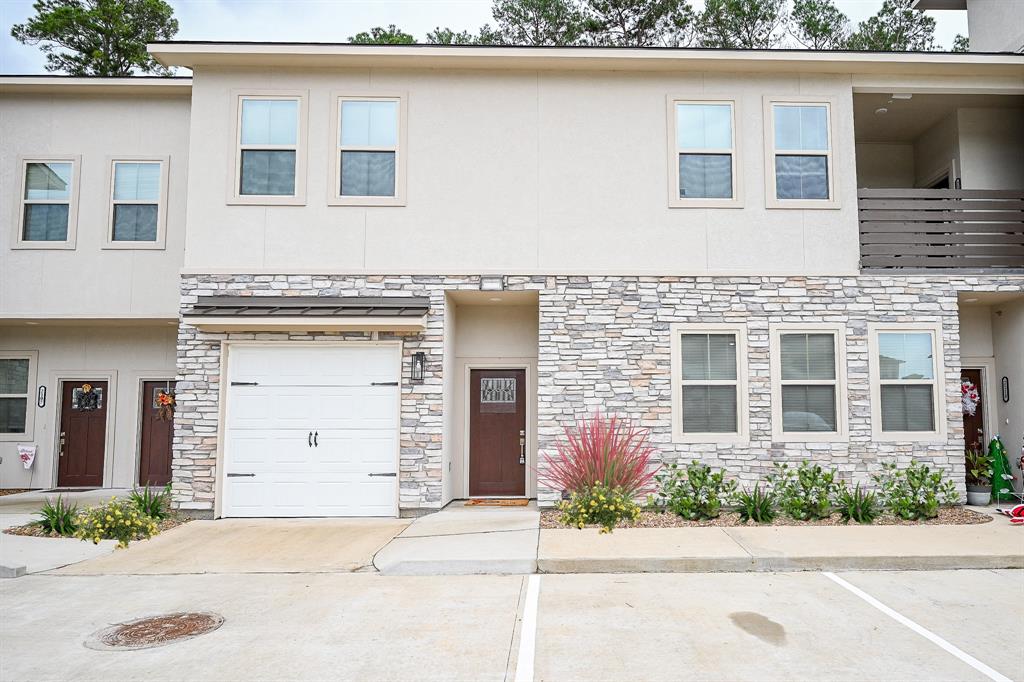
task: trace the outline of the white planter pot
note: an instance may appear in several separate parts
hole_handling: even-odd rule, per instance
[[[969,486],[966,492],[967,502],[968,505],[977,506],[985,506],[989,504],[991,497],[991,489],[986,487],[978,487],[973,489]]]

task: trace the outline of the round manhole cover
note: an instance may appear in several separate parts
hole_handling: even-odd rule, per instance
[[[129,650],[155,647],[198,636],[218,629],[224,622],[223,617],[217,614],[201,612],[182,612],[144,618],[112,626],[97,632],[85,643],[87,647],[104,650],[111,649]]]

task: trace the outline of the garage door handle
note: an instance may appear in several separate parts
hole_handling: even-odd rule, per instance
[[[308,444],[308,447],[313,447],[312,434],[313,433],[309,431],[307,440]]]
[[[369,473],[368,476],[373,477],[395,477],[398,475],[394,472],[385,472],[383,473]]]
[[[318,447],[318,431],[315,431],[313,437],[313,443],[315,447]]]
[[[253,473],[227,473],[226,476],[229,477],[253,477],[256,475]]]
[[[257,386],[259,382],[240,382],[232,381],[230,386]]]
[[[395,382],[371,382],[371,386],[395,386],[397,387],[399,385],[397,381],[393,381]]]

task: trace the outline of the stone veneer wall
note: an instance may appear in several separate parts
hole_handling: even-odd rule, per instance
[[[538,446],[542,452],[553,448],[563,429],[596,409],[632,417],[651,430],[651,439],[664,461],[704,460],[750,482],[768,472],[773,462],[808,458],[830,463],[848,477],[862,480],[883,461],[925,460],[949,472],[963,486],[963,437],[959,403],[959,354],[958,291],[1024,291],[1023,277],[864,276],[852,277],[754,277],[510,276],[507,289],[539,291]],[[403,373],[408,373],[408,356],[418,351],[427,353],[427,373],[422,385],[403,384],[401,424],[400,507],[407,512],[437,508],[442,504],[442,364],[445,291],[479,288],[478,276],[403,276],[189,275],[182,279],[182,305],[185,310],[201,295],[293,296],[298,295],[418,295],[432,300],[425,332],[405,335]],[[747,324],[750,443],[744,444],[672,444],[669,324],[684,322],[739,322]],[[769,325],[783,322],[837,322],[847,325],[849,440],[844,442],[776,443],[771,439]],[[942,322],[944,344],[947,439],[944,443],[873,443],[871,439],[867,339],[868,322]],[[362,333],[205,333],[181,324],[178,345],[178,379],[173,468],[174,500],[179,507],[204,516],[213,511],[221,341],[226,339],[307,340],[370,337]],[[542,487],[538,494],[542,502],[554,501],[558,494]]]

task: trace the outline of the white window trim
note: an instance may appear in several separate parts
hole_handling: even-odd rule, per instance
[[[846,330],[844,324],[820,323],[785,323],[772,326],[770,330],[770,356],[772,423],[772,442],[788,443],[813,442],[844,442],[848,440],[847,374],[846,355]],[[836,402],[836,431],[828,432],[784,432],[782,405],[782,385],[826,385],[835,386]],[[781,335],[786,334],[803,334],[819,334],[828,333],[833,335],[836,367],[834,380],[783,380],[781,368]]]
[[[668,174],[669,208],[743,208],[742,182],[739,171],[740,144],[737,123],[740,119],[738,115],[738,103],[736,99],[720,97],[700,98],[677,96],[669,96],[667,100],[668,150]],[[703,148],[699,149],[678,149],[676,117],[676,108],[677,104],[704,104],[715,105],[728,104],[731,109],[732,148],[728,149]],[[699,198],[680,198],[678,156],[682,153],[709,154],[730,154],[732,161],[732,185],[733,197],[729,199]]]
[[[408,94],[403,92],[378,92],[332,91],[330,96],[332,101],[329,146],[329,164],[327,197],[329,206],[406,206],[407,110]],[[395,176],[395,195],[390,197],[366,196],[341,196],[341,171],[340,154],[343,148],[340,142],[341,105],[342,101],[398,101],[398,132],[397,145],[393,147],[353,147],[349,150],[368,151],[394,151],[396,155]]]
[[[166,220],[168,193],[169,156],[117,156],[107,158],[108,169],[107,186],[108,212],[104,249],[125,250],[161,250],[165,248],[166,236]],[[158,163],[160,167],[160,186],[158,199],[157,232],[155,241],[114,241],[113,234],[114,208],[116,204],[132,204],[149,205],[154,202],[150,200],[114,200],[114,191],[115,171],[117,163]]]
[[[16,214],[11,222],[15,230],[14,238],[11,243],[13,249],[37,249],[74,250],[76,246],[81,162],[81,155],[67,155],[56,154],[36,156],[18,156],[18,167],[21,178],[16,184],[18,191],[17,201],[12,202]],[[27,164],[32,163],[47,163],[49,162],[70,162],[72,166],[72,185],[69,199],[66,202],[62,200],[25,200],[27,176]],[[69,207],[67,239],[63,241],[31,241],[23,239],[24,217],[25,213],[24,208],[26,201],[30,203],[48,203],[59,204],[68,203]]]
[[[0,442],[25,441],[32,441],[34,437],[34,421],[36,406],[36,392],[38,388],[36,381],[38,366],[38,351],[0,351],[0,359],[27,359],[29,363],[27,382],[27,392],[24,396],[26,400],[26,414],[25,431],[21,433],[0,433]],[[0,397],[13,397],[20,398],[23,394],[15,394],[0,394]]]
[[[744,323],[675,323],[670,326],[671,375],[672,391],[672,421],[673,441],[679,443],[731,443],[736,444],[749,442],[747,330]],[[735,385],[737,390],[737,433],[683,433],[682,389],[684,385]],[[737,344],[736,355],[737,369],[735,381],[682,381],[681,335],[686,334],[721,334],[731,333],[736,336]]]
[[[765,96],[763,100],[764,104],[765,146],[765,163],[766,209],[840,209],[841,205],[837,195],[836,176],[836,158],[838,149],[834,116],[837,110],[835,97],[807,96]],[[826,156],[828,181],[829,199],[777,199],[775,164],[775,129],[773,104],[796,106],[825,106],[826,110],[827,138],[829,147],[824,153],[820,150],[784,150],[783,155]]]
[[[942,326],[940,322],[922,323],[869,323],[868,328],[869,373],[871,398],[872,440],[879,442],[947,442],[946,385]],[[899,333],[929,332],[932,336],[933,380],[886,380],[885,383],[904,385],[930,385],[934,386],[933,421],[936,430],[930,431],[896,432],[882,430],[881,409],[881,384],[878,356],[879,352],[878,335],[886,332]]]
[[[306,205],[306,177],[308,143],[308,90],[265,90],[247,89],[231,91],[231,117],[232,133],[230,139],[231,149],[228,157],[231,165],[228,172],[227,204],[232,205]],[[283,196],[275,195],[244,195],[240,194],[241,164],[241,128],[242,102],[246,99],[269,100],[294,100],[298,102],[297,125],[297,145],[255,145],[259,150],[295,150],[295,194]]]

